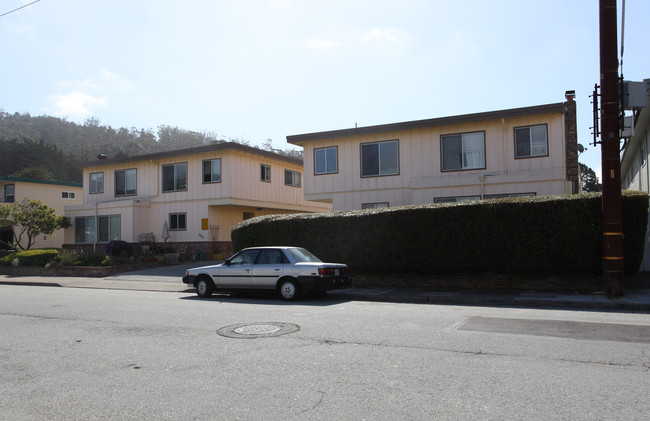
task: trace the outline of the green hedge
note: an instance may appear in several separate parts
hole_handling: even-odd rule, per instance
[[[291,245],[305,247],[326,261],[346,262],[356,273],[377,273],[426,274],[446,272],[484,272],[553,275],[597,275],[602,273],[601,195],[596,193],[578,195],[501,199],[462,203],[400,207],[386,209],[312,214],[276,215],[253,218],[234,226],[232,233],[233,250],[264,245]],[[628,275],[637,271],[643,255],[648,211],[648,194],[640,192],[623,192],[623,214],[625,269]]]
[[[44,266],[59,254],[57,249],[32,249],[34,250],[29,250],[14,252],[6,256],[0,258],[0,266],[8,266],[12,265],[15,259],[18,259],[18,266]]]

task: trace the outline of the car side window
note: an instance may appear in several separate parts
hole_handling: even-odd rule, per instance
[[[256,264],[280,264],[285,263],[281,250],[273,249],[267,250],[261,250],[256,262]]]
[[[245,250],[233,257],[230,261],[230,265],[248,265],[253,264],[259,252],[258,250]]]

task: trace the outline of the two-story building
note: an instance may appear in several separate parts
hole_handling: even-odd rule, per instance
[[[650,157],[650,107],[646,107],[634,110],[633,115],[626,117],[626,122],[630,125],[624,129],[630,136],[627,140],[621,158],[621,180],[623,189],[643,191],[650,194],[650,169],[648,166],[648,160]],[[640,269],[642,271],[650,271],[650,219],[649,221],[649,229],[646,234],[646,244],[644,252],[644,257]],[[647,98],[646,104],[650,104],[650,79],[645,79],[645,90]]]
[[[39,199],[55,210],[57,215],[64,215],[64,206],[83,203],[83,191],[82,184],[78,183],[35,179],[9,176],[0,176],[0,188],[2,192],[0,207],[3,203],[19,202],[24,199]],[[61,228],[50,236],[44,235],[39,236],[32,248],[62,247],[64,240],[64,232]],[[0,250],[8,248],[5,243],[10,243],[13,239],[15,227],[0,227]]]
[[[518,196],[528,196],[578,193],[580,188],[574,91],[566,91],[566,102],[535,106],[439,118],[286,136],[288,143],[304,147],[305,199],[332,204],[334,210],[346,210]]]
[[[83,163],[83,204],[65,207],[65,215],[71,218],[73,226],[66,230],[66,244],[86,248],[102,253],[110,240],[119,240],[134,244],[151,239],[152,233],[156,242],[183,249],[190,255],[202,251],[210,254],[217,243],[224,253],[231,252],[230,233],[233,226],[246,219],[261,215],[306,212],[321,212],[330,210],[332,205],[304,200],[302,160],[235,143],[222,143],[167,152],[111,159],[100,159]]]

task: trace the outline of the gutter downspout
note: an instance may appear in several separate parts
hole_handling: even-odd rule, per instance
[[[98,202],[95,202],[95,237],[93,245],[93,253],[96,253],[96,248],[98,237]]]

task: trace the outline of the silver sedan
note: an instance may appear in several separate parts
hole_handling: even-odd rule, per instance
[[[324,293],[329,290],[346,288],[351,284],[349,268],[343,263],[324,263],[308,250],[298,247],[270,246],[272,247],[257,247],[244,249],[220,264],[189,269],[182,279],[183,282],[196,288],[197,295],[203,298],[211,296],[216,291],[251,290],[277,290],[281,298],[288,301],[295,300],[301,292],[309,292]]]

